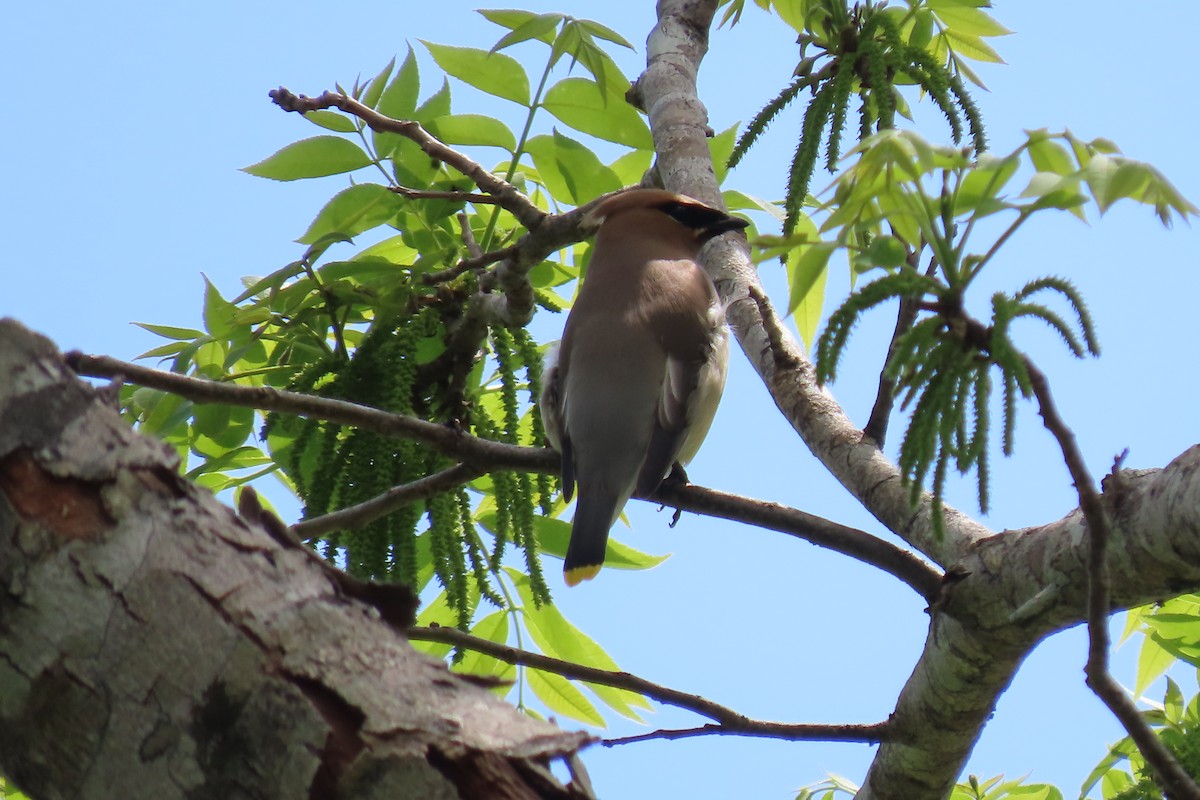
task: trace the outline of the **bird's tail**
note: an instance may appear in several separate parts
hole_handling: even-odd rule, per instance
[[[609,531],[623,504],[620,498],[614,493],[581,492],[572,525],[572,530],[563,568],[565,581],[568,586],[574,586],[597,575],[603,565]]]

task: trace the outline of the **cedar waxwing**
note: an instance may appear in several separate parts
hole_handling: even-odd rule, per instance
[[[560,346],[548,354],[540,405],[549,443],[562,454],[563,495],[569,502],[577,483],[579,497],[564,565],[564,579],[570,587],[596,576],[603,564],[609,531],[631,495],[651,495],[676,464],[685,464],[695,455],[712,422],[724,386],[728,355],[728,332],[723,309],[710,278],[696,261],[702,245],[717,235],[746,227],[749,223],[687,197],[658,189],[633,189],[602,202],[589,215],[590,224],[598,226],[588,271],[566,322]]]

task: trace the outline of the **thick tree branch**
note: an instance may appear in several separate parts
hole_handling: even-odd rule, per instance
[[[753,719],[700,696],[679,691],[644,679],[629,673],[598,669],[524,650],[467,634],[451,627],[412,627],[407,632],[410,639],[439,642],[487,654],[504,662],[539,669],[573,679],[632,691],[649,697],[661,703],[687,709],[711,719],[717,724],[695,729],[685,735],[717,734],[754,736],[795,740],[878,742],[887,738],[887,723],[861,725],[788,724]],[[649,735],[622,740],[607,740],[605,744],[612,745],[649,738],[683,738],[673,731],[660,731],[661,736]]]
[[[587,791],[552,780],[548,761],[569,756],[590,740],[583,732],[567,732],[517,713],[507,703],[414,649],[372,606],[347,593],[332,571],[290,540],[238,515],[181,477],[174,449],[130,430],[99,392],[70,373],[50,343],[10,321],[0,321],[0,583],[0,678],[5,686],[0,716],[0,769],[34,797],[100,798],[140,795],[172,800],[204,796],[272,797],[280,800],[416,798],[578,798]]]

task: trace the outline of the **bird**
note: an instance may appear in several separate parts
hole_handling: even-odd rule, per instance
[[[548,442],[561,456],[563,495],[568,502],[578,488],[578,499],[563,568],[568,587],[596,577],[603,564],[609,531],[632,495],[649,496],[673,470],[686,482],[682,467],[693,458],[711,425],[725,384],[729,347],[724,308],[708,275],[697,261],[701,247],[715,236],[743,229],[750,223],[686,196],[661,189],[636,188],[606,198],[586,215],[584,225],[597,229],[590,259],[558,345],[547,352],[539,403]]]

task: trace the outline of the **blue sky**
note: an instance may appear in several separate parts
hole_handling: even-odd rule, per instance
[[[316,129],[270,104],[266,91],[280,84],[309,95],[375,72],[411,42],[421,59],[424,91],[434,86],[435,69],[417,39],[487,48],[501,33],[462,3],[304,2],[145,4],[19,4],[0,33],[0,64],[9,86],[0,135],[6,157],[0,204],[0,311],[52,337],[59,346],[129,358],[160,343],[130,321],[197,326],[204,274],[228,295],[239,292],[241,276],[270,272],[303,252],[294,240],[344,178],[279,185],[237,171]],[[609,650],[623,668],[759,717],[788,721],[869,722],[885,718],[922,647],[927,622],[922,603],[909,589],[868,567],[777,534],[689,515],[672,531],[666,513],[637,502],[628,507],[633,529],[616,535],[641,549],[675,554],[663,567],[643,574],[606,570],[596,582],[555,595],[565,613]],[[1087,226],[1062,213],[1035,220],[1004,249],[978,300],[1042,274],[1067,275],[1081,288],[1099,325],[1103,357],[1075,362],[1049,337],[1031,327],[1019,341],[1050,373],[1056,397],[1098,475],[1128,446],[1130,467],[1159,467],[1200,438],[1195,357],[1198,233],[1184,224],[1166,232],[1147,208],[1119,206]],[[1071,128],[1079,137],[1110,137],[1131,157],[1153,162],[1193,201],[1200,200],[1200,162],[1194,151],[1195,112],[1189,85],[1200,6],[1188,2],[1002,3],[993,14],[1017,34],[995,41],[1008,64],[980,70],[992,92],[977,94],[996,153],[1016,147],[1025,128]],[[1084,637],[1070,630],[1036,649],[1002,700],[969,765],[969,771],[1057,782],[1069,797],[1120,730],[1083,684]],[[829,770],[859,781],[873,752],[869,747],[716,738],[592,749],[585,759],[602,797],[784,797]],[[785,503],[878,533],[880,528],[828,477],[781,419],[742,358],[734,358],[728,392],[709,441],[688,472],[698,483]],[[716,129],[750,118],[788,80],[796,59],[794,37],[753,10],[741,27],[715,32],[700,89]],[[1015,459],[994,461],[993,513],[984,521],[996,530],[1052,521],[1075,507],[1070,481],[1035,414],[1022,411]],[[857,331],[834,392],[860,424],[868,411],[891,320],[880,314]],[[622,32],[639,50],[617,56],[631,78],[641,69],[653,2],[560,0],[516,5],[592,17]],[[726,184],[764,197],[780,197],[798,117],[784,116]],[[454,83],[455,110],[519,117],[515,110]],[[655,728],[699,725],[694,716],[667,709],[649,718]],[[951,501],[968,511],[975,507],[970,483],[951,486]],[[1132,683],[1132,650],[1118,653],[1118,679]],[[834,303],[846,291],[847,277],[836,270],[829,283]],[[942,140],[945,126],[925,113],[924,135]],[[562,319],[544,318],[536,329],[554,338]],[[781,292],[781,279],[763,266],[768,287]],[[615,736],[647,730],[618,722]]]

